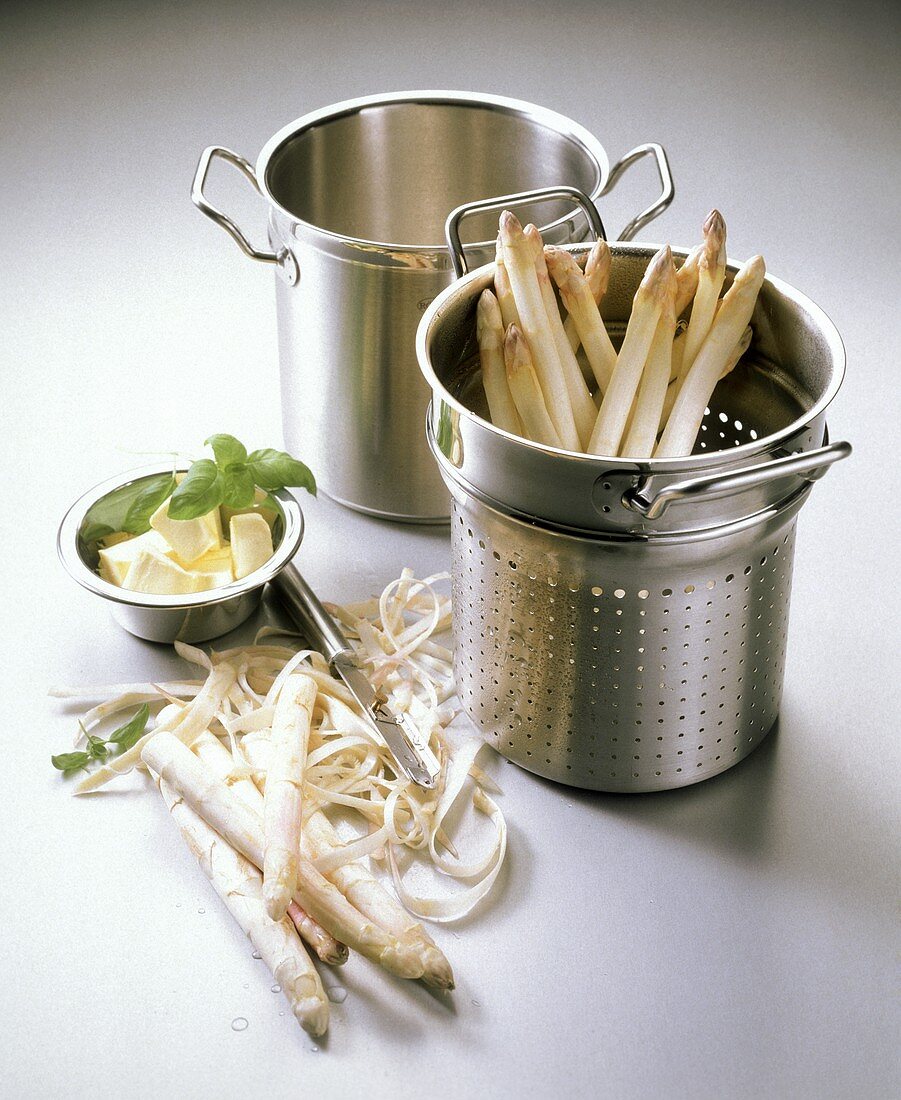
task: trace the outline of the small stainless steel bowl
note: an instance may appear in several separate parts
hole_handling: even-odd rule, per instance
[[[280,514],[273,534],[274,553],[266,564],[246,577],[217,588],[187,596],[159,595],[131,592],[109,583],[96,572],[99,537],[86,530],[86,520],[93,509],[111,494],[172,470],[171,464],[164,463],[133,470],[102,482],[75,501],[63,519],[58,532],[57,547],[59,558],[70,575],[83,587],[108,601],[115,620],[133,635],[150,641],[168,643],[178,640],[190,643],[205,641],[229,632],[245,621],[258,606],[264,587],[291,559],[299,548],[303,535],[303,516],[297,500],[286,489],[271,493],[279,504]]]

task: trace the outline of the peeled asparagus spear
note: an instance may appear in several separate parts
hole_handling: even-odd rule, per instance
[[[586,257],[584,275],[595,304],[599,308],[608,286],[611,263],[611,254],[606,240],[598,239]],[[565,319],[564,326],[567,337],[574,352],[578,350],[581,340],[574,318],[570,315]]]
[[[264,894],[268,913],[274,921],[283,918],[296,891],[298,882],[298,862],[302,815],[302,792],[312,714],[316,699],[317,689],[314,681],[302,673],[291,673],[283,684],[275,705],[270,742],[271,750],[264,801],[263,821],[265,842],[263,872]]]
[[[228,785],[213,775],[187,747],[169,732],[152,736],[144,747],[141,757],[148,768],[176,790],[192,808],[224,839],[258,868],[263,864],[263,831],[258,818],[251,809],[232,793]],[[414,948],[401,942],[363,917],[332,884],[327,881],[304,857],[298,860],[299,882],[296,899],[303,909],[340,940],[398,976],[413,979],[422,977],[424,970],[421,958]]]
[[[579,452],[581,446],[566,382],[557,352],[538,280],[531,243],[524,235],[520,221],[509,211],[503,211],[500,220],[500,234],[505,265],[521,320],[521,334],[525,337],[547,410],[563,448]],[[517,403],[521,418],[523,414]]]
[[[748,326],[731,352],[717,381],[721,381],[734,369],[750,345],[752,338],[752,328]],[[661,417],[661,425],[665,427],[680,388],[680,380],[671,381],[668,387]],[[674,345],[674,360],[675,352],[677,341]]]
[[[664,246],[653,257],[633,299],[633,307],[617,362],[604,397],[588,447],[588,454],[614,456],[618,454],[623,432],[671,283],[673,267],[670,246]]]
[[[683,379],[691,366],[711,327],[725,276],[726,256],[726,226],[718,210],[713,209],[703,225],[704,243],[699,255],[699,269],[698,282],[688,326],[681,370]]]
[[[656,443],[662,410],[670,378],[673,343],[673,333],[676,322],[675,306],[676,274],[674,266],[670,264],[669,275],[664,282],[662,311],[642,375],[629,430],[621,449],[621,455],[636,458],[651,457]]]
[[[235,762],[230,752],[215,736],[208,732],[197,739],[193,747],[196,754],[218,778],[228,781],[232,792],[246,804],[262,821],[264,804],[264,797],[250,778],[232,778]],[[349,952],[345,944],[339,942],[306,912],[297,902],[292,900],[286,911],[298,933],[307,945],[311,947],[320,960],[330,965],[343,965],[347,960]]]
[[[480,296],[477,308],[477,338],[479,347],[483,386],[487,400],[492,423],[503,430],[518,435],[522,435],[522,426],[507,382],[503,351],[504,329],[501,312],[497,299],[487,288]]]
[[[526,342],[516,324],[509,326],[504,343],[504,354],[507,382],[522,425],[525,438],[554,447],[562,447],[561,441],[547,409],[535,369]]]
[[[590,436],[598,410],[591,397],[577,360],[565,332],[558,304],[548,272],[543,243],[538,228],[531,224],[525,227],[524,234],[532,247],[539,287],[567,389],[581,445],[586,444]]]
[[[588,280],[570,253],[559,249],[546,249],[548,269],[560,290],[563,303],[569,314],[568,320],[572,320],[601,393],[606,393],[617,361],[617,355],[600,314]]]
[[[495,291],[502,317],[504,332],[511,324],[515,324],[521,328],[521,322],[511,286],[504,259],[503,248],[500,236],[498,236],[496,247],[496,262],[494,283]]]
[[[381,884],[360,861],[352,861],[325,874],[361,912],[403,942],[414,944],[422,956],[424,963],[423,981],[430,985],[447,990],[454,988],[453,972],[448,961],[423,928]],[[307,820],[304,831],[304,843],[314,857],[330,853],[341,846],[340,838],[322,811],[316,811]]]
[[[265,911],[262,876],[250,861],[236,851],[190,807],[174,788],[161,779],[159,789],[187,845],[197,859],[204,873],[260,955],[284,993],[298,1022],[314,1037],[322,1036],[328,1028],[329,1006],[320,978],[289,920],[273,921]]]
[[[689,454],[692,449],[711,394],[724,368],[750,320],[765,274],[763,257],[755,256],[740,268],[723,300],[712,326],[695,360],[683,381],[654,457],[674,457]]]

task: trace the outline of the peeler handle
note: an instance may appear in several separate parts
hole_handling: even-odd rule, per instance
[[[260,189],[253,166],[241,155],[224,147],[210,145],[201,154],[192,183],[191,196],[194,205],[203,213],[227,232],[247,256],[260,262],[275,264],[288,285],[294,285],[298,280],[299,274],[296,261],[290,251],[284,248],[277,252],[255,248],[244,233],[230,217],[209,201],[204,193],[204,185],[213,160],[219,158],[236,167],[250,182],[259,194]]]
[[[666,153],[663,147],[657,143],[646,143],[635,148],[621,158],[613,167],[601,194],[605,195],[611,191],[628,168],[639,160],[646,156],[653,156],[661,184],[661,192],[658,198],[648,207],[628,222],[619,235],[619,241],[630,241],[646,225],[666,210],[673,200],[675,192],[671,171]]]
[[[290,562],[269,582],[279,600],[310,642],[320,648],[330,665],[340,655],[354,655],[341,629],[319,600],[294,564]]]
[[[459,278],[468,273],[469,268],[459,233],[460,222],[466,217],[479,212],[502,209],[526,203],[565,198],[572,199],[584,212],[596,239],[606,239],[606,233],[600,216],[595,205],[588,195],[577,188],[562,185],[479,200],[463,204],[451,211],[445,222],[445,236],[456,276]]]
[[[849,456],[852,450],[850,443],[841,441],[810,451],[794,453],[774,460],[743,468],[730,473],[712,475],[675,482],[655,491],[655,475],[644,478],[638,485],[624,493],[622,499],[623,506],[650,519],[656,519],[672,504],[704,497],[718,497],[742,490],[752,488],[778,478],[795,475],[811,482],[820,478],[831,464]]]

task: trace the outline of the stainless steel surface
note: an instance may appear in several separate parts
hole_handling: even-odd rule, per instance
[[[334,672],[341,678],[391,752],[403,773],[414,782],[429,789],[434,788],[441,764],[407,715],[397,716],[392,713],[359,664],[355,653],[337,623],[321,603],[315,593],[294,565],[290,563],[273,578],[272,587],[278,599],[301,628],[307,641],[323,654]]]
[[[595,240],[601,238],[606,239],[606,231],[594,202],[582,191],[577,188],[565,186],[557,186],[516,193],[465,203],[452,210],[445,221],[445,237],[456,277],[460,278],[469,272],[469,266],[460,237],[460,225],[465,218],[484,212],[515,208],[523,204],[565,199],[573,201],[582,211]]]
[[[651,519],[656,519],[672,504],[691,500],[699,496],[708,497],[733,495],[739,490],[764,484],[791,474],[809,481],[819,480],[833,463],[850,456],[852,448],[847,442],[838,442],[807,452],[799,452],[729,473],[709,475],[669,484],[657,490],[653,475],[644,479],[635,489],[624,493],[623,505]]]
[[[548,186],[574,185],[596,200],[608,184],[608,158],[599,142],[569,118],[523,101],[476,93],[426,91],[395,93],[345,101],[304,116],[278,132],[262,149],[252,178],[268,202],[271,254],[293,256],[300,274],[295,286],[276,280],[284,440],[317,470],[322,490],[343,504],[392,519],[446,522],[449,497],[428,454],[421,425],[429,394],[415,363],[415,330],[425,308],[452,280],[450,260],[441,241],[446,215],[463,202]],[[582,240],[586,231],[585,217],[567,200],[544,211],[543,235],[552,244]],[[482,264],[493,254],[496,229],[488,215],[472,219],[467,247]],[[200,207],[241,243],[247,237],[207,203]],[[232,161],[249,176],[242,158]]]
[[[454,501],[452,524],[455,666],[465,710],[499,752],[537,774],[578,787],[628,793],[662,790],[698,782],[737,764],[767,734],[777,716],[781,697],[796,514],[816,474],[851,451],[846,442],[823,447],[825,410],[840,384],[845,362],[838,334],[817,307],[777,280],[767,281],[755,311],[750,359],[716,388],[699,435],[698,454],[689,458],[641,461],[580,455],[534,444],[494,428],[486,419],[473,334],[476,297],[492,278],[492,264],[445,291],[423,319],[417,340],[421,368],[433,391],[427,436]],[[603,306],[608,327],[622,331],[635,290],[654,248],[614,245],[611,281]]]
[[[844,347],[834,325],[819,307],[784,281],[767,276],[752,321],[754,341],[742,364],[716,387],[693,455],[684,458],[640,460],[586,456],[524,441],[490,425],[481,382],[474,326],[477,297],[493,280],[493,264],[462,277],[431,304],[416,335],[420,366],[433,392],[428,421],[438,449],[456,478],[476,494],[506,510],[565,527],[631,536],[703,529],[761,511],[795,490],[798,481],[789,474],[774,480],[752,479],[752,484],[726,497],[699,495],[652,520],[624,505],[623,498],[652,476],[656,491],[689,478],[728,475],[797,450],[808,451],[825,444],[825,411],[839,389],[845,369]],[[612,278],[601,310],[615,340],[623,332],[635,291],[656,246],[613,244]],[[585,245],[564,245],[580,259],[588,252]],[[727,284],[737,268],[728,264]],[[686,251],[675,249],[674,256],[684,258]]]
[[[65,514],[57,534],[57,554],[70,576],[84,588],[107,601],[114,619],[131,634],[149,641],[169,643],[177,640],[192,643],[210,640],[238,627],[259,605],[264,585],[278,574],[296,552],[303,537],[303,517],[297,501],[287,490],[274,491],[271,495],[279,502],[281,530],[270,561],[247,577],[218,588],[188,596],[158,595],[132,592],[109,583],[96,572],[96,540],[88,542],[83,538],[84,520],[90,509],[114,491],[172,470],[172,462],[139,468],[104,481],[77,499]]]
[[[455,675],[466,711],[495,749],[527,770],[556,781],[588,789],[627,793],[665,790],[698,782],[728,769],[757,747],[777,718],[782,691],[796,515],[810,489],[807,485],[784,506],[720,531],[693,537],[621,540],[597,534],[582,538],[524,523],[486,505],[447,478],[455,500],[452,524]]]

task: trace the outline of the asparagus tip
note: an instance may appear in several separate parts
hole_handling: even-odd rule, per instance
[[[505,210],[501,213],[499,221],[500,237],[503,242],[510,240],[523,232],[522,225],[518,218],[510,210]]]

